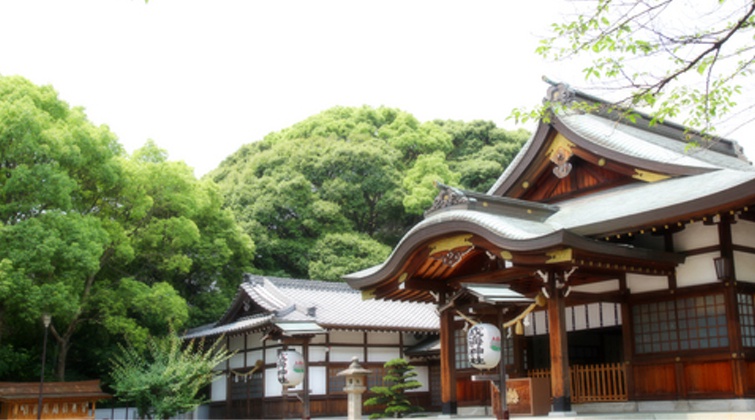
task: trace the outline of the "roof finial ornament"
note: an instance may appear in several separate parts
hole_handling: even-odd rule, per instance
[[[439,181],[435,181],[434,183],[439,192],[430,208],[424,213],[427,214],[437,210],[458,204],[462,204],[466,203],[470,200],[462,190],[444,184]]]
[[[559,102],[564,104],[568,104],[575,99],[575,91],[567,84],[553,81],[544,76],[543,75],[543,80],[552,85],[548,88],[546,96],[546,100],[550,102]]]

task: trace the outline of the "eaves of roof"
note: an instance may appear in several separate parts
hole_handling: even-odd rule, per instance
[[[599,254],[618,256],[642,260],[661,260],[678,264],[684,260],[683,256],[604,242],[585,237],[560,227],[554,227],[549,221],[538,222],[467,210],[450,210],[435,214],[419,223],[404,236],[393,252],[383,264],[344,276],[344,278],[353,288],[360,289],[373,286],[383,279],[395,274],[416,248],[434,238],[446,235],[450,232],[465,232],[484,238],[497,247],[513,252],[546,250],[561,247],[572,247]]]
[[[262,314],[241,319],[228,324],[198,328],[188,331],[182,338],[187,340],[205,337],[211,337],[223,335],[232,335],[240,333],[258,330],[266,326],[270,325],[274,318],[274,314]]]

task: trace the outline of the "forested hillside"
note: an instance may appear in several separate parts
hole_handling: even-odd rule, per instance
[[[377,108],[365,107],[334,107],[254,143],[248,144],[229,157],[208,176],[220,186],[226,205],[232,210],[245,233],[253,238],[256,246],[254,266],[264,274],[338,281],[343,274],[363,269],[382,262],[403,234],[419,220],[437,193],[434,180],[469,190],[487,191],[529,136],[524,130],[512,132],[501,129],[487,121],[444,121],[420,122],[410,114],[401,110],[383,107]]]

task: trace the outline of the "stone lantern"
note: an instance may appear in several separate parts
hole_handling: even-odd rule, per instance
[[[348,409],[348,420],[360,420],[362,416],[362,394],[367,390],[365,381],[366,377],[372,371],[362,368],[358,361],[358,357],[354,356],[350,365],[347,369],[337,373],[337,376],[345,376],[345,382],[344,390],[348,395],[347,405]]]

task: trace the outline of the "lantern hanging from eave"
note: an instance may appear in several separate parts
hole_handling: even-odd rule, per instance
[[[298,352],[291,350],[284,350],[279,353],[277,367],[278,380],[283,386],[294,387],[300,384],[303,380],[305,372],[305,365],[303,356]]]
[[[468,343],[468,359],[470,364],[477,369],[490,369],[496,367],[500,361],[501,357],[501,334],[499,329],[495,326],[491,324],[477,324],[470,328],[467,335]]]

